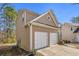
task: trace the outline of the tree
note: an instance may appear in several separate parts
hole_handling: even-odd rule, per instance
[[[1,8],[0,8],[2,11],[1,18],[3,18],[4,26],[4,31],[6,32],[7,36],[7,38],[11,38],[16,26],[15,25],[16,20],[17,16],[17,12],[16,11],[11,5],[7,4],[3,4]]]
[[[79,16],[75,17],[73,17],[71,21],[73,22],[71,23],[79,23]]]
[[[4,14],[3,15],[5,19],[6,23],[6,24],[7,29],[6,27],[7,37],[11,37],[14,29],[16,17],[16,13],[15,9],[14,9],[10,6],[6,6],[4,9]]]

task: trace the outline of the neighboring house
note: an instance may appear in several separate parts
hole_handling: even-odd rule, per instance
[[[18,13],[18,17],[17,21],[16,25],[17,23],[16,28],[16,33],[17,43],[19,47],[25,49],[23,50],[30,51],[35,49],[39,49],[42,48],[47,47],[53,44],[57,44],[58,42],[58,23],[55,16],[50,9],[49,11],[45,13],[40,15],[28,10],[24,9],[25,10],[20,10]]]
[[[61,29],[62,35],[62,40],[67,40],[73,42],[79,42],[79,24],[66,23],[64,23],[64,26],[63,24]]]

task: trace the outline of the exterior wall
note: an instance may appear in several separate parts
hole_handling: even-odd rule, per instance
[[[34,21],[42,24],[50,25],[51,26],[55,26],[56,28],[56,26],[49,13],[46,14],[38,19],[39,20]],[[54,18],[53,17],[53,19],[54,19]]]
[[[21,17],[22,20],[24,17],[24,25],[27,25],[25,24],[39,16],[39,14],[34,13],[31,11],[25,9],[21,9],[23,10],[18,11],[18,15],[22,16]],[[22,14],[19,14],[20,13]]]
[[[16,23],[16,36],[18,47],[19,45],[21,49],[22,48],[27,51],[31,50],[30,49],[30,41],[29,43],[30,39],[30,29],[27,25],[27,27],[25,27],[26,23],[32,20],[38,16],[39,16],[39,15],[28,10],[23,9],[25,10],[20,10],[18,13],[18,15]],[[20,41],[20,45],[19,43]]]
[[[53,29],[48,28],[40,27],[42,26],[37,26],[33,25],[32,27],[32,31],[33,33],[32,32],[33,37],[32,35],[33,39],[32,37],[33,43],[32,41],[33,45],[32,43],[33,47],[32,48],[36,47],[34,45],[35,40],[35,36],[34,35],[36,34],[34,34],[36,31],[39,32],[47,32],[48,34],[48,42],[49,40],[48,44],[50,47],[50,42],[49,44],[50,40],[50,33],[52,32],[53,33],[57,32],[57,28],[56,30],[52,28]]]
[[[64,24],[62,27],[62,40],[68,40],[72,42],[73,38],[73,32],[71,30],[71,25],[69,24]]]
[[[24,21],[22,20],[22,15],[23,15],[22,13],[24,12],[20,12],[18,13],[18,17],[16,22],[16,39],[17,39],[17,43],[19,47],[25,49],[25,50],[29,50],[29,33],[28,33],[29,32],[29,27],[26,27],[24,26]],[[20,41],[20,42],[19,42]],[[19,44],[20,43],[20,44]]]
[[[78,27],[74,26],[70,25],[72,24],[66,23],[62,26],[61,30],[62,34],[62,40],[68,40],[72,42],[74,42],[75,38],[75,34],[72,32]],[[72,31],[71,29],[72,27]]]

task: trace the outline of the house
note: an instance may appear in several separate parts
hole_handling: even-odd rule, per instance
[[[71,42],[79,42],[79,24],[68,23],[64,23],[64,26],[63,24],[61,29],[62,35],[62,40],[67,40]]]
[[[17,43],[20,48],[22,48],[27,51],[33,51],[35,49],[39,49],[50,46],[51,45],[59,43],[58,42],[58,23],[54,14],[51,10],[47,11],[47,12],[40,15],[34,12],[30,11],[26,9],[21,9],[23,10],[19,10],[18,13],[18,17],[16,23],[16,35]]]

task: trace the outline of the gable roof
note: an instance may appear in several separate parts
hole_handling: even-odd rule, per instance
[[[52,21],[54,21],[55,25],[58,26],[58,23],[55,16],[50,9],[49,11],[41,15],[27,23],[28,24],[33,22],[37,20],[41,17],[49,13],[51,18],[52,18]],[[53,18],[54,18],[54,19],[53,20]]]

